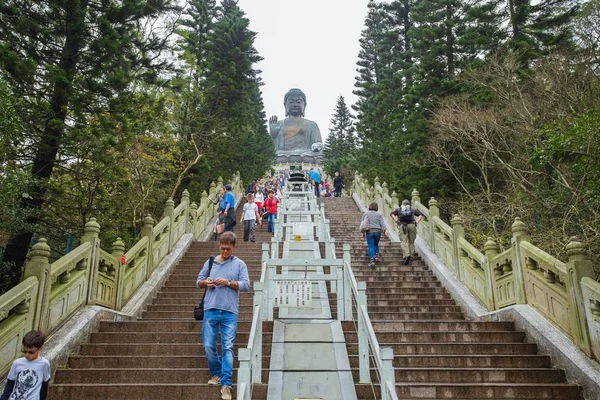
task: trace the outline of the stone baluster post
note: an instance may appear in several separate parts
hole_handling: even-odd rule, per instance
[[[262,378],[262,338],[263,334],[262,325],[263,317],[262,319],[263,312],[262,307],[263,299],[262,301],[263,293],[263,283],[255,280],[254,285],[254,295],[253,302],[254,308],[259,307],[258,323],[256,327],[257,330],[255,338],[255,343],[253,343],[252,378],[252,383],[260,383]]]
[[[526,225],[518,216],[512,226],[512,230],[513,236],[511,240],[513,260],[513,266],[515,282],[516,300],[516,304],[527,304],[527,297],[525,287],[525,261],[521,249],[521,243],[525,241],[529,241]]]
[[[378,205],[380,211],[383,211],[384,208],[382,202],[381,190],[381,186],[380,181],[378,177],[375,177],[373,188],[374,190],[374,200]]]
[[[412,190],[411,197],[411,207],[415,208],[416,202],[421,202],[419,193],[416,188]]]
[[[81,243],[91,243],[91,251],[90,258],[88,261],[88,290],[86,304],[90,305],[95,304],[96,282],[99,269],[99,259],[100,241],[99,237],[100,227],[95,218],[90,218],[85,225],[84,234],[81,239]]]
[[[353,305],[352,300],[353,294],[349,268],[351,268],[351,247],[349,243],[344,243],[343,246],[344,273],[344,280],[343,282],[344,286],[347,290],[345,291],[344,304],[346,319],[351,320],[352,318],[352,307]]]
[[[148,214],[143,221],[143,226],[141,230],[141,237],[148,237],[148,248],[147,261],[146,276],[146,280],[150,277],[156,266],[156,260],[154,260],[154,245],[155,245],[153,228],[154,226],[154,219]]]
[[[268,321],[273,321],[274,317],[274,304],[276,285],[274,278],[276,274],[276,265],[267,264],[268,268],[267,281],[269,286],[268,291],[268,304],[267,309]],[[272,245],[279,247],[279,243],[276,242]]]
[[[345,321],[352,318],[345,315],[345,300],[346,296],[345,293],[348,288],[344,287],[344,265],[339,265],[334,268],[333,266],[331,267],[332,271],[335,271],[336,277],[336,288],[337,310],[337,319],[340,321]]]
[[[357,307],[358,333],[359,357],[359,383],[369,383],[370,381],[369,354],[368,331],[365,317],[361,309],[367,307],[366,282],[361,281],[357,283],[358,287],[357,288],[358,297],[356,300]]]
[[[486,290],[486,305],[490,311],[496,310],[496,303],[495,296],[496,298],[495,285],[495,272],[493,264],[492,259],[499,254],[499,247],[495,241],[490,237],[488,237],[486,242],[483,247],[486,258],[485,266]]]
[[[121,238],[117,238],[112,245],[111,254],[116,259],[117,263],[117,268],[115,276],[115,297],[116,299],[115,304],[115,308],[118,312],[122,309],[123,305],[124,281],[125,269],[125,265],[122,261],[122,257],[125,252],[125,245]]]
[[[434,217],[439,218],[439,213],[438,202],[432,196],[429,201],[429,231],[430,229],[429,236],[430,246],[434,254],[437,248],[443,249],[443,246],[436,243],[436,232],[437,222]]]
[[[209,204],[208,208],[209,212],[207,212],[206,224],[207,224],[216,216],[217,210],[219,206],[218,201],[218,191],[221,189],[217,187],[214,181],[210,183],[209,196],[214,202],[215,200],[216,204]]]
[[[394,191],[393,191],[391,196],[392,202],[392,211],[397,208],[399,207],[399,201],[397,193]],[[389,214],[388,215],[389,217]]]
[[[462,275],[460,259],[460,252],[458,244],[458,237],[464,237],[464,224],[462,219],[459,215],[455,215],[451,220],[452,230],[452,237],[453,259],[453,263],[452,268],[457,276],[458,280],[462,282]]]
[[[168,251],[171,251],[174,244],[173,235],[174,215],[173,217],[174,211],[174,201],[171,197],[165,202],[165,206],[163,214],[164,218],[169,218],[168,231]]]
[[[185,204],[185,209],[183,213],[184,217],[185,231],[183,232],[188,233],[192,233],[192,224],[190,224],[190,217],[189,219],[190,211],[190,196],[189,192],[186,188],[182,193],[181,200],[181,202]]]
[[[35,311],[33,323],[33,329],[38,330],[45,331],[48,326],[50,292],[52,283],[51,274],[51,268],[49,260],[51,249],[48,245],[45,238],[40,238],[38,242],[33,246],[30,253],[31,258],[25,265],[23,279],[34,276],[38,279],[39,284],[38,289],[37,300],[35,305],[29,305],[35,307]]]
[[[265,278],[265,282],[263,282],[263,290],[261,308],[261,320],[268,320],[269,292],[269,274],[267,263],[270,258],[269,251],[270,247],[268,243],[262,243],[262,259],[261,268],[265,268],[264,274]]]
[[[198,218],[198,205],[194,202],[193,201],[190,205],[190,231],[193,235],[193,239],[196,240],[198,236],[199,225]]]
[[[211,214],[209,209],[212,208],[209,199],[209,195],[207,191],[203,191],[201,195],[200,206],[199,211],[202,217],[197,223],[201,224],[200,233],[205,228],[206,228],[210,220],[209,217]]]
[[[572,336],[574,341],[588,356],[592,357],[592,348],[589,330],[585,313],[584,300],[581,285],[581,280],[585,277],[594,279],[593,265],[582,243],[578,241],[576,237],[572,237],[566,248],[568,256],[568,261],[566,265],[567,271],[566,281],[565,283],[568,295],[570,312],[569,317],[572,328]]]
[[[382,400],[386,400],[391,399],[387,390],[386,383],[390,382],[392,388],[395,388],[395,376],[393,364],[393,359],[394,359],[392,347],[380,347],[380,352],[382,363],[381,382],[381,386]]]
[[[251,400],[251,365],[252,357],[250,349],[246,348],[239,348],[238,353],[238,358],[239,364],[237,378],[237,394],[236,398],[242,400]],[[243,395],[241,391],[244,386],[245,383],[245,390]]]
[[[383,206],[381,210],[381,211],[384,216],[384,218],[388,218],[387,217],[392,210],[390,210],[391,205],[386,203],[386,195],[390,196],[389,195],[389,191],[387,182],[383,182],[382,187],[382,202]]]

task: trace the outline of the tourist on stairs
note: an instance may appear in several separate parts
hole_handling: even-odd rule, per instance
[[[259,214],[257,205],[254,202],[254,195],[250,193],[247,196],[247,203],[243,207],[243,214],[240,223],[243,224],[244,232],[244,237],[243,239],[246,243],[249,238],[251,242],[255,242],[256,221],[260,221],[259,222],[262,227],[262,221]]]
[[[362,217],[361,221],[367,220],[368,223],[366,232],[363,233],[363,238],[366,238],[370,261],[368,266],[374,266],[376,262],[380,262],[381,260],[379,249],[379,241],[380,241],[382,232],[387,236],[387,232],[384,219],[381,213],[378,212],[378,204],[374,202],[369,205],[368,210]]]
[[[411,262],[411,257],[415,255],[415,251],[414,242],[415,242],[417,233],[416,226],[423,218],[422,213],[410,207],[410,203],[406,198],[400,207],[390,213],[390,215],[397,223],[400,235],[402,251],[404,256],[403,265],[407,265]]]
[[[239,305],[239,292],[247,292],[250,288],[250,282],[246,263],[232,254],[236,246],[236,236],[231,232],[224,232],[219,238],[220,250],[220,255],[215,258],[209,275],[209,268],[210,260],[206,261],[197,278],[197,287],[207,289],[204,301],[204,318],[202,324],[202,340],[206,355],[211,377],[208,382],[209,385],[221,385],[221,398],[225,400],[231,399],[234,353],[234,341],[236,336]],[[221,356],[220,358],[217,351],[217,336],[220,329]]]
[[[275,221],[277,217],[277,211],[278,207],[279,199],[275,198],[273,190],[269,190],[268,194],[268,198],[265,200],[264,205],[267,215],[268,213],[268,218],[267,222],[268,232],[273,233],[274,235]]]
[[[232,192],[232,186],[229,184],[227,184],[222,188],[223,200],[221,204],[222,213],[220,217],[224,220],[224,227],[225,231],[233,232],[236,224],[235,205],[235,198]]]

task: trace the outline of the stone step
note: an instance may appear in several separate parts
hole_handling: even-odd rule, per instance
[[[369,283],[385,283],[389,282],[410,284],[411,283],[421,283],[428,287],[434,287],[441,286],[440,282],[434,277],[424,276],[385,276],[377,274],[371,274],[366,273],[361,276],[355,276],[357,281],[361,281]],[[409,286],[404,285],[400,287],[407,287]],[[414,287],[414,284],[408,287]],[[193,281],[192,284],[196,284]]]
[[[159,291],[157,294],[157,298],[178,298],[197,299],[201,299],[203,293],[202,290],[197,288],[196,291],[188,290],[182,292],[172,291],[165,292]],[[240,292],[240,300],[245,297],[252,298],[254,292]]]
[[[442,292],[434,293],[436,292],[426,293],[417,292],[415,293],[387,293],[383,292],[368,293],[367,298],[369,300],[386,300],[400,302],[404,302],[410,300],[447,300],[451,299],[450,294],[446,292]]]
[[[444,398],[461,399],[543,399],[566,400],[574,400],[579,399],[579,386],[570,384],[559,384],[549,385],[545,383],[536,384],[532,383],[484,383],[480,384],[460,383],[396,383],[396,392],[399,398],[406,399],[414,398],[423,399],[440,399]]]
[[[372,323],[375,331],[397,331],[404,332],[423,331],[464,332],[468,331],[470,332],[475,331],[479,332],[486,331],[500,331],[509,332],[514,331],[514,323],[509,321],[499,321],[495,322],[483,321],[469,321],[465,320],[459,321],[379,321],[373,320]]]
[[[221,400],[220,387],[210,386],[205,383],[201,384],[156,384],[152,383],[146,384],[89,384],[83,385],[77,384],[50,384],[49,398],[58,399],[97,400],[101,399],[124,400],[172,399],[185,400],[192,400],[201,398],[203,400]],[[264,384],[253,384],[252,399],[262,400],[267,398],[268,385]],[[235,384],[232,393],[235,400],[236,387]]]
[[[196,296],[190,296],[183,298],[156,298],[152,301],[154,306],[163,305],[188,305],[193,307],[198,304],[202,296],[200,293]],[[240,298],[240,306],[247,306],[253,304],[253,300],[250,296],[246,298]]]
[[[89,369],[58,369],[55,374],[54,381],[55,384],[95,384],[104,383],[119,384],[123,383],[136,384],[198,384],[207,383],[211,376],[209,368],[109,368],[105,369],[97,368]],[[266,368],[262,370],[262,381],[268,381],[269,370]],[[233,380],[236,381],[238,365],[237,361],[234,361]]]
[[[423,294],[427,293],[436,294],[440,294],[447,293],[443,287],[398,287],[394,285],[381,285],[374,283],[370,284],[372,285],[367,285],[367,297],[370,297],[372,293],[377,294]]]
[[[144,311],[142,314],[142,319],[157,319],[161,320],[184,319],[193,319],[194,317],[193,313],[193,309],[188,311]],[[252,314],[248,312],[246,316],[250,319],[252,318]],[[240,308],[240,312],[244,309]]]
[[[193,313],[194,308],[198,303],[197,301],[196,303],[175,305],[171,304],[172,305],[154,304],[148,306],[146,311],[152,311],[150,312],[158,311],[162,312],[179,311],[184,311],[189,312],[191,309]],[[251,301],[246,301],[240,302],[239,309],[239,314],[250,314],[251,316],[254,307],[252,304],[252,299],[248,299]]]
[[[91,334],[90,339],[90,343],[94,344],[109,343],[118,343],[122,344],[129,343],[136,343],[140,344],[149,343],[163,344],[174,343],[179,344],[192,343],[200,344],[202,341],[201,334],[195,332],[191,333],[173,332],[132,332],[128,333],[120,332],[96,332]],[[238,329],[235,341],[242,343],[247,343],[250,335],[249,330],[245,331]],[[263,340],[272,341],[272,334],[268,333],[263,333]]]
[[[193,343],[171,343],[167,344],[153,343],[110,343],[93,344],[87,343],[81,345],[79,354],[84,355],[96,355],[113,356],[122,355],[127,356],[144,354],[145,355],[153,355],[177,356],[193,354],[203,354],[202,345]],[[238,349],[247,346],[247,342],[236,341],[234,348],[235,354],[238,354]],[[263,342],[263,354],[270,354],[271,348],[271,342]]]
[[[511,343],[522,343],[525,339],[525,332],[516,332],[472,331],[454,332],[450,331],[442,332],[437,331],[433,332],[423,331],[401,332],[396,332],[376,331],[377,340],[381,343],[426,343],[430,342],[437,343],[466,343],[479,342],[498,343],[502,342]],[[345,337],[348,342],[358,342],[357,334],[345,332]]]
[[[369,310],[369,316],[376,321],[378,319],[395,320],[395,321],[402,320],[456,320],[464,318],[461,312],[400,312],[396,313],[392,312],[376,312]]]
[[[450,299],[446,300],[439,299],[441,300],[411,300],[410,303],[413,306],[455,306],[455,301]],[[400,303],[399,301],[395,300],[380,300],[376,299],[372,300],[369,297],[367,300],[367,304],[369,307],[375,307],[394,306]]]
[[[393,347],[395,356],[408,355],[521,355],[526,354],[533,355],[537,353],[537,345],[532,343],[389,343],[379,342],[381,347],[389,346]],[[349,354],[357,354],[358,350],[358,343],[347,343],[347,349]]]
[[[410,271],[421,272],[430,271],[426,266],[412,265],[405,266],[403,265],[395,266],[376,264],[376,267],[369,267],[363,266],[361,267],[352,265],[353,272],[356,274],[361,272],[361,275],[376,273],[400,274],[404,272]]]
[[[368,308],[369,314],[378,315],[376,314],[381,312],[406,313],[451,313],[462,314],[460,307],[455,305],[447,306],[442,305],[412,306],[401,306],[397,305],[385,306],[377,306],[373,305]]]
[[[196,368],[207,368],[207,362],[204,354],[196,355],[169,356],[171,355],[157,356],[142,356],[138,355],[128,356],[92,356],[70,355],[67,366],[74,369],[99,368]],[[263,355],[263,365],[268,366],[270,362],[270,355]]]
[[[563,370],[542,368],[435,368],[431,367],[427,368],[395,368],[396,383],[402,382],[419,383],[417,382],[440,383],[558,383],[565,380],[565,374]]]
[[[179,320],[169,320],[158,323],[154,321],[134,320],[136,321],[101,321],[99,327],[99,332],[180,332],[185,333],[194,332],[201,333],[202,321],[188,320]],[[238,331],[248,331],[251,327],[252,319],[238,319]],[[273,328],[273,322],[263,322],[263,332],[272,332]]]
[[[401,367],[422,368],[426,367],[447,368],[551,368],[550,357],[541,355],[436,355],[432,356],[428,355],[414,355],[412,356],[400,356],[394,357],[394,367],[400,368]]]
[[[373,276],[382,278],[391,277],[389,271],[369,270],[364,270],[356,271],[352,270],[357,280],[361,280],[364,277],[369,277]],[[434,275],[432,271],[426,270],[422,270],[420,271],[409,271],[400,273],[396,272],[398,277],[411,278],[428,278],[437,279]]]

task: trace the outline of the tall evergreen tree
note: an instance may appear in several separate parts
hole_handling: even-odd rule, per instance
[[[226,176],[239,169],[244,179],[264,173],[274,157],[274,150],[272,144],[265,140],[266,132],[266,121],[260,89],[260,71],[255,69],[255,64],[262,59],[254,47],[255,33],[249,29],[249,22],[235,0],[225,0],[217,10],[217,19],[208,33],[203,48],[206,58],[198,88],[202,96],[197,115],[199,121],[198,128],[194,134],[196,142],[205,160],[192,171],[195,175],[203,174],[202,180],[216,179],[218,174]]]
[[[175,2],[167,0],[144,2],[132,0],[93,2],[71,0],[59,1],[8,0],[0,3],[0,69],[15,95],[20,99],[19,115],[24,126],[24,133],[29,135],[22,161],[30,166],[30,179],[33,183],[22,200],[21,207],[37,214],[30,217],[28,222],[33,224],[39,221],[39,212],[45,204],[48,182],[58,161],[61,147],[66,141],[74,139],[70,135],[79,124],[85,124],[92,113],[121,113],[126,104],[124,98],[137,80],[155,81],[168,64],[161,55],[167,45],[168,37],[161,30],[145,31],[146,22],[155,23],[168,12],[176,9]],[[12,232],[4,254],[4,262],[14,266],[11,282],[17,284],[34,231],[28,223],[23,230]]]
[[[354,122],[354,117],[347,106],[343,96],[339,96],[336,105],[332,118],[328,136],[326,140],[323,152],[325,159],[324,169],[328,174],[333,175],[337,171],[341,171],[346,179],[350,179],[353,174],[357,144]]]
[[[335,110],[331,120],[331,124],[323,152],[326,159],[329,160],[339,159],[352,153],[356,148],[355,128],[354,127],[353,116],[347,106],[343,96],[339,96],[337,101]]]

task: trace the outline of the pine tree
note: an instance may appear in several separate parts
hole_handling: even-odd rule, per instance
[[[80,124],[86,124],[91,114],[106,112],[116,114],[126,111],[126,96],[136,81],[154,82],[169,64],[162,55],[167,45],[168,37],[156,31],[150,32],[144,30],[145,22],[152,23],[165,16],[167,12],[176,10],[175,2],[166,0],[149,2],[108,0],[103,2],[10,0],[0,3],[0,70],[14,93],[20,100],[19,112],[25,133],[32,135],[26,140],[30,146],[23,149],[22,162],[31,166],[29,174],[32,184],[20,206],[33,214],[24,229],[11,233],[4,255],[4,262],[14,265],[11,283],[17,284],[34,231],[30,226],[39,221],[39,214],[46,200],[47,184],[58,162],[61,146],[72,138],[68,135]]]
[[[571,29],[571,22],[579,8],[579,2],[575,0],[546,0],[535,2],[528,0],[506,0],[501,6],[501,20],[497,23],[505,28],[505,34],[508,40],[507,48],[520,56],[523,67],[527,68],[532,60],[536,59],[552,50],[570,45],[572,40]]]
[[[347,178],[351,177],[354,164],[357,145],[354,123],[354,117],[347,106],[343,96],[339,96],[336,105],[332,118],[328,136],[326,140],[323,152],[325,159],[324,169],[328,174],[333,175],[337,171],[342,171]]]
[[[354,127],[353,116],[347,106],[343,96],[339,96],[337,101],[335,110],[331,120],[331,125],[329,130],[329,134],[324,147],[324,155],[327,160],[331,160],[338,159],[351,154],[356,148],[355,128]]]
[[[265,140],[266,132],[266,120],[259,88],[261,84],[259,76],[260,72],[253,66],[262,59],[254,47],[255,33],[249,29],[249,22],[235,0],[225,0],[218,9],[218,17],[207,36],[207,40],[204,46],[206,60],[199,88],[202,94],[202,99],[199,109],[200,126],[196,133],[197,142],[205,158],[203,165],[205,174],[211,174],[214,180],[217,173],[226,176],[238,170],[242,173],[244,179],[263,174],[274,157],[274,148]],[[251,168],[248,163],[254,163]]]

